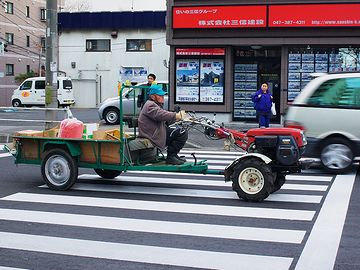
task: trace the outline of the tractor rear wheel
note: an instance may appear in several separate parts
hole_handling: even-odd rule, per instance
[[[274,182],[274,187],[272,192],[270,193],[273,193],[277,191],[282,187],[286,180],[285,175],[284,175],[280,173],[279,172],[276,176],[276,178]]]
[[[274,177],[270,166],[266,164],[261,160],[257,158],[249,158],[240,161],[234,168],[234,170],[230,178],[232,180],[233,184],[232,183],[233,190],[237,192],[238,196],[246,201],[260,202],[267,198],[273,190],[274,186]]]

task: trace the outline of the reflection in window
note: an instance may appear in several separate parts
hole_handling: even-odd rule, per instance
[[[152,51],[152,40],[150,39],[130,39],[126,40],[126,51]]]
[[[31,89],[32,85],[32,81],[27,81],[25,82],[21,85],[20,90],[27,90]]]
[[[338,79],[330,80],[322,84],[313,94],[309,99],[308,102],[309,105],[322,106],[328,106],[360,108],[360,78],[344,78]]]

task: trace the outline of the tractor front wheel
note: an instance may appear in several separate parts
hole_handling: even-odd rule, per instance
[[[274,188],[274,177],[270,166],[266,164],[261,160],[257,158],[249,158],[240,161],[235,167],[230,179],[232,180],[233,184],[233,190],[237,192],[238,196],[246,201],[260,202],[267,198]]]

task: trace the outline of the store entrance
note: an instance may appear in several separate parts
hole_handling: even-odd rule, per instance
[[[258,90],[263,82],[267,82],[269,85],[269,89],[273,96],[273,100],[275,103],[277,113],[278,114],[271,119],[271,123],[280,123],[280,117],[279,113],[280,109],[280,85],[281,63],[281,48],[265,48],[253,49],[249,47],[247,48],[235,48],[234,71],[234,104],[233,121],[240,121],[257,122],[256,113],[250,96]]]

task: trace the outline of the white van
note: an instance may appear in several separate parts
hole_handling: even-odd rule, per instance
[[[360,73],[339,73],[335,74],[324,74],[316,78],[307,84],[288,109],[285,119],[285,126],[304,130],[307,137],[308,143],[306,147],[305,156],[320,158],[321,165],[328,171],[334,173],[342,173],[348,170],[352,165],[354,158],[360,155]]]
[[[17,107],[25,105],[27,106],[36,105],[45,105],[45,77],[33,77],[25,80],[18,88],[14,90],[12,97],[12,106]],[[75,103],[74,94],[72,88],[72,83],[71,78],[67,77],[58,77],[58,85],[57,89],[58,93],[58,106],[67,106]]]

